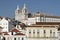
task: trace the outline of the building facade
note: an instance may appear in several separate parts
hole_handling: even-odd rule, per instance
[[[25,34],[24,35],[23,31],[19,30],[15,27],[13,28],[8,32],[0,32],[0,40],[27,40],[27,38]]]
[[[48,15],[38,12],[37,12],[33,14],[33,12],[30,16],[27,9],[26,4],[24,4],[24,6],[22,10],[21,11],[18,5],[15,11],[15,21],[19,21],[17,22],[15,22],[14,27],[10,26],[8,25],[10,25],[9,22],[10,21],[8,21],[4,18],[2,19],[0,23],[4,25],[0,25],[1,26],[0,29],[1,30],[3,31],[0,31],[0,40],[59,40],[59,35],[58,37],[59,32],[58,31],[58,27],[60,27],[60,17],[58,16]],[[7,30],[11,29],[10,30],[10,31]],[[13,23],[13,22],[12,21],[12,23]]]
[[[27,30],[26,33],[28,40],[57,40],[58,36],[57,34],[58,30],[57,31],[58,27],[57,29],[58,25],[31,25],[27,27],[26,30]]]
[[[58,27],[60,27],[59,25],[60,25],[60,17],[59,16],[47,15],[47,14],[43,14],[43,13],[37,12],[32,14],[32,15],[29,17],[29,15],[28,15],[29,13],[28,13],[28,10],[27,11],[25,10],[25,13],[22,11],[21,14],[23,14],[26,15],[26,18],[27,20],[24,19],[24,20],[20,21],[20,22],[25,23],[26,25],[29,25],[29,26],[27,26],[27,28],[26,28],[27,31],[26,31],[26,36],[28,37],[28,40],[58,40]],[[17,21],[19,21],[19,17],[17,17],[17,15],[15,17],[15,19],[18,18],[18,20]],[[25,18],[23,15],[20,16],[21,17],[20,20],[21,18]],[[27,9],[26,5],[23,6]],[[15,13],[15,14],[18,14],[18,13]],[[21,16],[23,16],[23,17],[21,17]],[[38,24],[38,25],[35,24]],[[33,25],[31,26],[31,25]],[[38,25],[40,25],[38,26]],[[43,25],[45,25],[43,26]],[[46,26],[46,25],[48,25]],[[47,27],[47,26],[49,26]],[[37,31],[37,30],[39,30]],[[24,8],[23,8],[24,9]],[[18,11],[18,10],[17,10]],[[20,10],[21,11],[21,10]],[[26,14],[27,14],[27,15]],[[38,23],[39,23],[39,24]],[[42,26],[42,27],[41,26]],[[53,31],[54,30],[54,31]],[[38,31],[39,31],[39,32]],[[39,34],[39,35],[38,35]]]
[[[4,18],[3,17],[0,21],[0,25],[2,28],[2,32],[8,32],[9,28],[9,21]]]

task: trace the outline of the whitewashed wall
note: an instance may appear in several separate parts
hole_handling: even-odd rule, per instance
[[[8,20],[7,20],[4,18],[0,21],[0,25],[3,29],[2,28],[2,32],[8,32],[9,27],[9,23]]]
[[[36,19],[34,18],[28,18],[27,24],[29,25],[34,24],[36,23]]]
[[[53,28],[45,27],[27,27],[26,30],[27,28],[26,34],[28,38],[28,40],[34,40],[32,39],[37,40],[35,39],[40,40],[40,39],[44,40],[47,39],[45,40],[51,40],[51,38],[52,36],[52,40],[55,40],[53,39],[57,40],[58,35],[57,34],[57,28]],[[44,31],[45,29],[46,33],[45,36],[47,37],[44,37]],[[38,38],[37,30],[39,30],[39,36]],[[52,34],[50,37],[50,30],[52,30]],[[35,35],[33,34],[33,30],[35,30]],[[29,31],[31,31],[31,34],[29,34]],[[55,32],[55,36],[53,33],[53,32]],[[54,36],[53,37],[53,35],[54,35]],[[48,39],[47,38],[48,36]]]
[[[58,40],[60,40],[60,29],[58,32]]]

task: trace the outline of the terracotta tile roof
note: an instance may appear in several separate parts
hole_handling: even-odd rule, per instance
[[[50,25],[31,25],[26,27],[51,27],[52,28],[56,26]]]
[[[10,32],[20,32],[18,29],[17,30],[15,26]]]
[[[17,33],[14,35],[26,35],[22,33],[21,33]]]
[[[60,18],[60,16],[46,16],[44,17],[55,18]]]
[[[18,24],[21,26],[19,27],[24,27],[24,25],[22,24]]]
[[[0,28],[2,28],[1,25]]]
[[[37,25],[60,25],[60,22],[36,22]]]
[[[8,33],[4,33],[4,35],[10,35]]]
[[[55,27],[55,25],[60,25],[60,22],[36,22],[36,24],[28,25],[26,26],[29,27]]]
[[[1,32],[0,35],[2,34],[7,35],[9,35],[8,32]]]
[[[0,16],[1,20],[3,17]]]
[[[0,31],[0,36],[2,34]]]
[[[59,32],[60,31],[60,27],[58,27]]]
[[[24,27],[26,25],[23,23],[18,24],[22,27]]]
[[[19,24],[22,29],[25,29],[26,25],[23,23],[21,23]]]

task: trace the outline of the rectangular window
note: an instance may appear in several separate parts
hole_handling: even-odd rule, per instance
[[[24,38],[21,39],[24,40]]]
[[[44,37],[46,37],[46,30],[44,30]]]
[[[37,37],[39,37],[40,36],[39,31],[38,29],[37,31]]]
[[[40,23],[41,21],[41,15],[40,17]]]
[[[44,35],[46,33],[45,29],[44,31]]]
[[[53,32],[53,37],[55,37],[55,32]]]
[[[39,31],[37,31],[37,34],[39,34]]]
[[[35,37],[35,30],[33,30],[33,37]]]
[[[50,37],[52,37],[52,30],[50,30]]]
[[[50,30],[50,35],[52,32],[52,30]]]
[[[13,39],[16,40],[16,38]]]
[[[29,34],[31,34],[31,30],[29,30]]]
[[[40,18],[38,18],[38,22],[40,22]]]
[[[31,37],[31,30],[29,30],[29,37]]]
[[[45,19],[45,15],[43,18],[43,22],[47,21]]]
[[[18,40],[20,40],[20,37],[18,37]]]
[[[2,40],[6,40],[6,38],[4,36]]]
[[[35,34],[35,30],[33,30],[33,34]]]

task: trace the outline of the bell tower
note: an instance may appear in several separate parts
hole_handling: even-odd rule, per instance
[[[22,10],[22,14],[24,18],[24,20],[27,20],[28,16],[28,11],[25,3],[24,6]]]
[[[21,12],[20,8],[19,10],[19,6],[18,5],[15,11],[15,20],[22,22],[26,22],[24,21],[28,19],[28,11],[25,3],[24,6]]]
[[[17,7],[15,11],[15,20],[20,21],[20,16],[21,12],[18,4]]]

